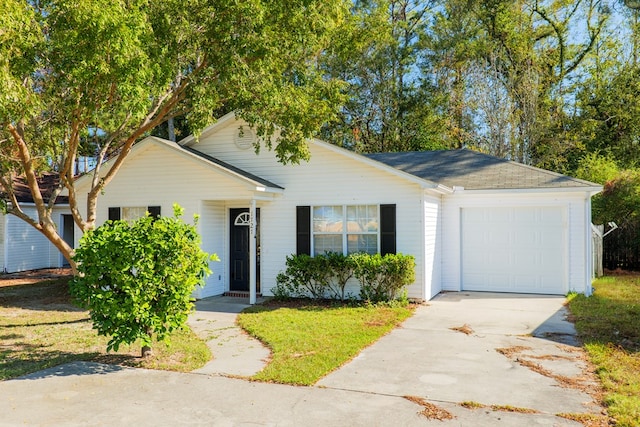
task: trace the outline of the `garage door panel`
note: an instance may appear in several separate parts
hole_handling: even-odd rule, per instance
[[[462,289],[485,291],[566,294],[565,238],[565,210],[560,207],[493,207],[491,208],[463,208],[461,213],[462,239]]]

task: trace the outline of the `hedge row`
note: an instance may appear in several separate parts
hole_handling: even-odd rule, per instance
[[[356,278],[360,285],[358,297],[363,300],[373,302],[392,301],[402,296],[403,288],[415,281],[415,261],[413,256],[400,254],[374,255],[363,253],[351,254],[346,256],[339,253],[328,253],[312,257],[308,255],[291,255],[286,258],[286,271],[277,275],[277,285],[271,289],[274,296],[281,299],[294,298],[334,299],[339,300],[351,299],[356,296],[346,293],[347,282],[352,278]]]

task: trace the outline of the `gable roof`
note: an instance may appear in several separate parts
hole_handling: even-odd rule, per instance
[[[150,144],[170,150],[176,154],[183,156],[203,164],[207,167],[214,169],[225,174],[254,188],[255,191],[266,191],[280,193],[284,188],[276,184],[220,160],[189,147],[182,146],[175,142],[156,137],[150,136],[136,143],[129,154],[128,159],[132,158],[144,148]],[[91,173],[88,173],[81,176],[77,179],[77,183],[90,179]],[[115,157],[105,162],[110,163],[115,162]]]
[[[411,174],[420,178],[441,184],[451,188],[460,187],[470,190],[520,189],[545,189],[558,188],[569,189],[588,188],[599,191],[601,187],[597,184],[538,168],[533,167],[470,150],[463,149],[459,150],[451,150],[383,153],[367,154],[366,157]]]
[[[248,179],[256,182],[268,187],[280,189],[285,189],[279,185],[251,173],[243,170],[216,158],[206,154],[187,146],[179,146],[180,149],[186,151],[195,155],[211,163],[213,163],[223,168],[233,172]]]

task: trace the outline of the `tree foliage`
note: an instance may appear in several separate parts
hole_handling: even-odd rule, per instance
[[[339,0],[307,1],[250,0],[239,2],[199,0],[134,0],[125,2],[101,0],[0,0],[0,136],[0,183],[9,203],[9,212],[18,216],[43,233],[70,259],[73,251],[58,235],[52,215],[52,205],[61,191],[67,192],[75,223],[83,231],[95,226],[97,198],[119,169],[134,143],[171,117],[183,117],[194,134],[214,121],[216,111],[234,111],[249,122],[282,162],[297,162],[309,157],[305,140],[332,118],[341,99],[340,83],[323,75],[316,66],[318,58],[340,31],[348,11],[346,2]],[[75,165],[78,154],[88,150],[98,159],[84,212],[84,195],[76,194],[74,184]],[[38,213],[38,219],[25,214],[14,193],[13,182],[17,175],[28,182]],[[44,199],[37,178],[43,170],[55,171],[61,181],[49,199]],[[101,170],[106,158],[116,158],[108,170]]]
[[[348,98],[337,121],[327,124],[323,130],[324,137],[340,145],[359,152],[405,151],[446,148],[448,143],[442,131],[446,121],[435,112],[440,104],[433,84],[421,78],[418,68],[423,52],[421,46],[426,36],[427,23],[431,15],[431,2],[408,0],[355,1],[350,23],[351,29],[323,59],[323,66],[327,74],[348,82],[344,92]]]
[[[376,0],[354,2],[351,26],[359,30],[349,32],[325,58],[324,65],[329,75],[342,78],[348,83],[345,93],[349,98],[337,120],[323,129],[324,138],[357,151],[398,151],[468,147],[522,162],[562,170],[575,156],[574,151],[582,145],[568,132],[578,84],[609,20],[611,10],[606,0],[495,0],[479,2],[464,0]]]
[[[87,231],[82,238],[74,258],[78,263],[79,274],[70,283],[70,291],[76,302],[89,311],[94,327],[100,335],[111,336],[107,349],[117,351],[121,344],[131,344],[140,339],[143,346],[143,356],[148,354],[153,337],[160,341],[167,339],[170,333],[184,325],[193,308],[191,295],[197,285],[203,285],[205,277],[210,273],[208,260],[215,259],[200,249],[200,238],[194,225],[185,224],[180,218],[183,209],[174,204],[174,217],[154,218],[148,215],[132,223],[122,220],[108,222],[96,229]]]

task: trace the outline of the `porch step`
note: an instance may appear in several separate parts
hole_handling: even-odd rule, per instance
[[[249,298],[250,296],[250,292],[246,291],[228,291],[223,294],[223,296],[245,298]],[[262,293],[257,293],[256,296],[258,298],[262,297]]]

